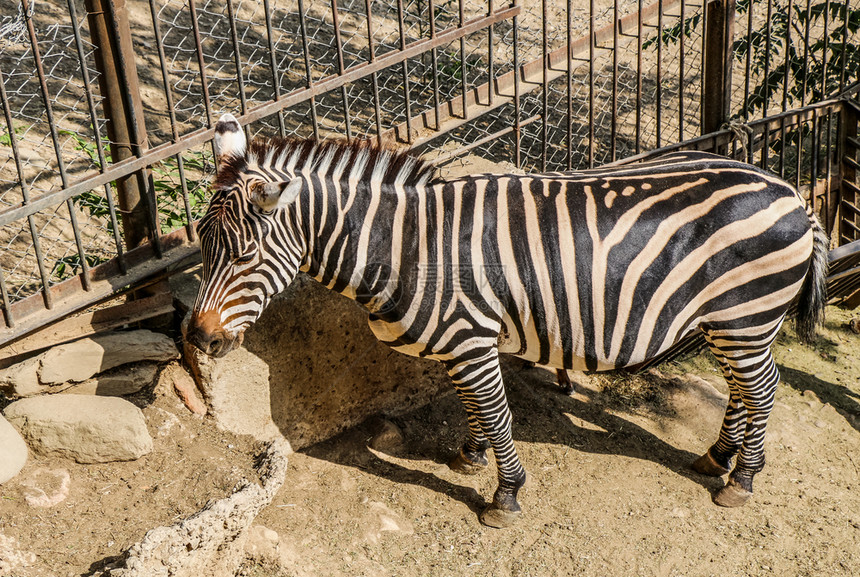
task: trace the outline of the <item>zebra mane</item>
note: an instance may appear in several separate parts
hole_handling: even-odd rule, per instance
[[[250,142],[244,158],[235,157],[226,161],[219,174],[214,187],[233,181],[244,170],[251,167],[270,168],[277,170],[287,170],[294,173],[314,174],[323,177],[340,174],[340,180],[354,180],[377,181],[383,184],[397,184],[413,186],[435,183],[438,168],[432,163],[415,156],[407,151],[398,151],[378,146],[367,141],[317,141],[309,139],[257,138]]]

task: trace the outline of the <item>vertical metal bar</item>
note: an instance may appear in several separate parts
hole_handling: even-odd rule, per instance
[[[8,328],[14,328],[15,324],[11,309],[11,303],[2,271],[0,267],[0,297],[2,297],[2,303],[5,323]]]
[[[465,37],[460,37],[460,44],[461,76],[461,98],[463,113],[463,120],[468,119],[467,94],[467,71],[465,49]],[[464,23],[464,11],[463,0],[458,0],[459,18],[459,26],[462,27]]]
[[[793,12],[792,0],[788,0],[786,14],[787,16],[785,39],[784,43],[786,52],[784,66],[782,103],[781,108],[784,113],[788,108],[789,81],[791,68],[788,48],[791,43],[791,19]],[[779,173],[782,178],[785,178],[787,145],[786,138],[786,119],[782,118],[780,124],[780,133],[779,140],[781,144],[779,156]]]
[[[617,102],[618,80],[618,39],[619,27],[618,0],[614,0],[613,5],[613,48],[612,63],[613,67],[612,82],[611,105],[610,155],[611,162],[615,161],[617,157],[616,144],[617,146]]]
[[[23,204],[27,205],[29,201],[29,193],[17,144],[17,137],[14,130],[13,121],[5,87],[5,81],[0,69],[0,100],[2,100],[7,127],[10,140],[10,144],[22,193]],[[33,215],[27,215],[28,226],[33,243],[34,251],[36,255],[38,269],[42,285],[43,300],[46,308],[51,309],[53,305],[53,300],[49,288],[49,278],[43,262],[39,236]],[[7,309],[7,323],[11,314],[11,310]]]
[[[750,84],[752,76],[751,70],[752,54],[752,40],[754,21],[753,14],[754,10],[753,8],[754,4],[752,0],[749,0],[747,7],[748,14],[747,29],[747,50],[745,66],[744,91],[743,113],[745,122],[749,121]]]
[[[514,81],[514,112],[515,166],[521,168],[521,149],[520,88],[520,84],[519,80],[520,74],[518,36],[518,16],[513,16],[513,59]]]
[[[89,114],[93,129],[93,133],[100,172],[104,172],[107,166],[107,162],[104,152],[104,146],[99,128],[95,102],[92,94],[91,83],[79,27],[74,0],[68,0],[68,6],[73,27],[73,31],[83,79]],[[104,187],[106,200],[108,204],[109,216],[114,239],[119,267],[122,274],[127,274],[127,266],[114,202],[110,184],[106,183]]]
[[[170,84],[161,32],[157,17],[157,12],[155,6],[155,0],[150,0],[150,9],[153,26],[153,31],[158,52],[167,109],[170,122],[173,143],[179,141],[179,135],[174,106],[174,101]],[[194,220],[190,203],[187,182],[184,169],[184,159],[181,153],[175,155],[180,182],[183,204],[186,215],[186,231],[191,242],[196,240],[196,229],[192,224]]]
[[[303,4],[303,0],[298,0],[298,5],[300,20],[300,29],[304,58],[304,62],[306,70],[306,84],[307,88],[312,88],[313,84],[313,80],[306,27],[306,18]],[[315,97],[311,95],[310,102],[314,139],[319,141],[319,128]],[[371,56],[372,54],[372,46],[371,48]]]
[[[839,90],[841,92],[845,89],[846,83],[846,71],[847,67],[846,64],[848,40],[848,23],[849,19],[848,14],[850,0],[845,0],[844,11],[841,58],[841,68]]]
[[[833,112],[827,112],[827,137],[826,152],[824,157],[825,165],[825,202],[826,206],[825,219],[825,228],[828,236],[831,234],[833,226],[833,218],[835,214],[835,210],[831,187],[833,178],[832,169],[832,163],[833,155],[832,151],[833,145]]]
[[[786,50],[784,69],[783,84],[782,112],[785,112],[788,108],[789,81],[790,77],[791,65],[789,58],[789,53],[788,48],[791,43],[791,17],[793,13],[793,0],[788,0],[787,11],[787,16],[788,20],[786,24],[785,44]]]
[[[201,93],[203,98],[206,121],[207,128],[213,128],[211,106],[205,62],[199,29],[195,0],[188,0],[188,4],[196,52],[198,68],[200,73],[201,85]],[[219,161],[217,152],[213,140],[210,144],[213,152],[213,159],[217,170]]]
[[[376,72],[371,73],[375,119],[377,134],[377,144],[382,145],[382,134],[381,113],[379,97],[379,93],[378,76]],[[365,5],[367,24],[368,45],[369,55],[369,62],[372,63],[375,61],[375,53],[373,43],[372,10],[371,5],[371,0],[365,0]]]
[[[773,0],[768,0],[766,20],[765,54],[767,55],[764,60],[764,71],[763,78],[768,79],[769,77],[771,46],[772,20]],[[762,118],[768,116],[769,102],[769,91],[766,81],[764,87]],[[767,155],[767,150],[763,149],[763,154]],[[767,135],[767,129],[764,134]]]
[[[657,45],[656,80],[656,148],[662,147],[662,57],[663,35],[663,28],[664,24],[663,19],[663,0],[658,0],[658,22],[657,26],[658,30],[657,35],[658,40]]]
[[[642,63],[643,41],[643,28],[642,5],[643,0],[638,0],[637,3],[638,10],[637,15],[637,69],[636,92],[636,107],[635,148],[636,154],[641,153],[641,136],[642,114]]]
[[[806,102],[806,92],[808,87],[807,85],[809,74],[808,65],[809,67],[809,45],[810,41],[811,11],[811,0],[807,0],[806,11],[805,37],[803,63],[803,76],[801,88],[801,106],[804,106]]]
[[[495,88],[494,71],[494,24],[490,24],[488,31],[488,104],[492,105],[494,101]],[[493,0],[488,0],[488,16],[492,16],[494,9],[493,4]]]
[[[337,0],[332,0],[332,15],[338,61],[338,74],[343,76],[345,69],[342,39],[341,39],[339,23],[339,14],[337,4]],[[341,86],[341,94],[343,110],[345,121],[347,142],[352,141],[352,134],[349,107],[349,102],[346,85]]]
[[[795,172],[795,188],[799,190],[801,183],[801,167],[803,152],[803,142],[804,122],[798,122],[797,133],[797,148]]]
[[[547,0],[541,0],[542,16],[542,43],[541,48],[542,70],[542,110],[541,137],[542,141],[541,148],[541,171],[546,173],[547,167],[548,139],[548,69],[549,64],[548,53],[548,30],[547,32],[548,21]]]
[[[406,121],[407,137],[406,141],[410,144],[412,143],[411,103],[410,86],[407,59],[402,62],[402,71]],[[399,35],[400,49],[405,50],[406,46],[405,31],[403,9],[403,0],[398,0],[398,15]]]
[[[272,11],[270,5],[270,0],[263,0],[267,35],[267,45],[269,53],[269,62],[272,74],[274,99],[275,101],[279,100],[281,95],[280,86],[280,76],[278,72],[275,51],[272,24]],[[283,139],[286,135],[286,129],[282,110],[277,113],[279,133]]]
[[[681,0],[680,5],[680,21],[681,29],[679,37],[679,83],[678,106],[678,122],[679,134],[678,138],[679,142],[684,141],[684,84],[685,62],[685,31],[686,4],[685,0]]]
[[[439,84],[438,73],[437,50],[434,46],[431,50],[431,59],[434,109],[435,129],[440,131],[440,105]],[[429,0],[428,2],[430,25],[430,36],[433,41],[436,37],[435,12],[435,7],[434,0]]]
[[[588,164],[589,168],[593,168],[595,159],[594,140],[594,71],[595,47],[595,0],[590,0],[589,7],[589,112],[588,116],[589,128],[588,159]]]
[[[829,30],[830,0],[826,0],[824,12],[823,33],[823,40],[824,44],[822,54],[822,63],[821,68],[822,72],[820,100],[828,97],[827,84],[827,55],[829,51]]]
[[[566,85],[567,99],[567,171],[572,170],[572,158],[573,152],[572,148],[573,130],[573,106],[572,57],[573,57],[571,44],[572,40],[572,5],[568,1],[566,9],[566,13],[567,17],[566,22],[567,64],[567,81]]]
[[[63,188],[68,187],[68,179],[63,158],[49,93],[35,30],[29,8],[29,0],[22,0],[22,7],[30,41],[41,93],[45,108],[46,116],[53,145]],[[66,203],[80,261],[82,286],[87,291],[91,290],[89,267],[86,257],[74,208],[73,200],[69,198]],[[10,125],[10,136],[12,131]]]
[[[236,69],[236,76],[239,92],[241,112],[243,116],[247,111],[247,106],[242,65],[237,34],[235,13],[233,7],[233,0],[226,0],[226,6],[234,54],[234,61]],[[249,126],[244,127],[246,138],[250,138]]]
[[[813,210],[815,207],[815,192],[818,180],[819,166],[819,141],[818,137],[819,133],[818,110],[813,108],[812,118],[811,151],[811,172],[810,179],[811,183],[810,198],[812,202]]]

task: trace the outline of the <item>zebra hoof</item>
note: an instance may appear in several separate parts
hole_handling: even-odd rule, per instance
[[[714,502],[718,505],[724,507],[739,507],[745,504],[753,494],[751,491],[745,489],[732,479],[729,479],[728,483],[721,489],[717,493],[714,498]]]
[[[487,526],[495,528],[505,528],[514,525],[518,521],[522,514],[521,510],[508,510],[499,508],[494,502],[481,513],[480,518],[481,523]]]
[[[465,455],[462,449],[453,460],[449,464],[449,468],[458,473],[466,475],[474,475],[479,473],[486,469],[488,465],[488,460],[484,457],[478,457],[478,459],[471,459]]]
[[[719,477],[729,473],[729,469],[719,464],[711,455],[710,450],[701,456],[692,463],[691,468],[696,472],[701,474],[715,477]]]

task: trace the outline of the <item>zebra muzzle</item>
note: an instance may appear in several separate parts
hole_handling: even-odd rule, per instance
[[[193,315],[186,335],[186,340],[207,355],[214,357],[222,357],[232,350],[242,342],[242,333],[236,337],[231,336],[221,325],[216,314],[209,312],[198,315]]]

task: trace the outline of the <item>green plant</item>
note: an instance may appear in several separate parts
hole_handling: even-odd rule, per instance
[[[860,77],[860,46],[856,38],[860,25],[860,5],[853,0],[815,0],[808,4],[798,0],[772,0],[769,16],[760,10],[755,13],[762,16],[755,28],[746,35],[735,39],[733,46],[733,58],[745,65],[749,56],[751,82],[749,93],[734,116],[745,117],[757,109],[765,113],[773,98],[785,88],[784,96],[786,105],[823,100],[837,92],[841,87]],[[651,48],[659,42],[665,45],[677,43],[682,35],[689,37],[702,22],[701,13],[696,13],[644,42],[642,48]],[[766,5],[767,0],[738,0],[736,10],[738,15],[748,14],[754,5]],[[827,15],[827,34],[814,38],[808,31],[822,26]],[[774,58],[774,54],[781,54],[779,62]]]
[[[75,274],[81,267],[81,260],[79,254],[75,253],[57,259],[52,270],[51,275],[57,277],[60,281]],[[89,267],[93,267],[109,259],[101,256],[87,254],[86,261]]]

